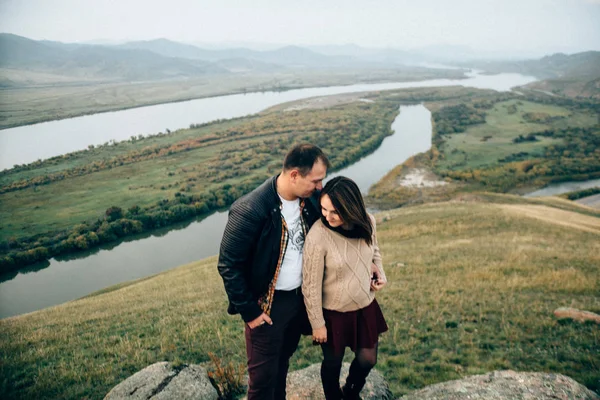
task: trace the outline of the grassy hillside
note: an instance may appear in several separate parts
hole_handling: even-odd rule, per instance
[[[539,78],[546,79],[571,77],[588,77],[588,79],[596,78],[600,77],[600,52],[596,51],[588,51],[569,55],[561,53],[557,53],[534,60],[485,62],[473,62],[472,64],[489,72],[497,73],[504,72],[512,72],[535,76]]]
[[[553,95],[564,96],[574,98],[591,98],[596,100],[600,100],[600,72],[597,77],[591,78],[584,76],[570,77],[540,81],[529,84],[519,89],[524,90],[530,89],[534,91],[541,91]]]
[[[546,92],[550,94],[575,98],[587,98],[600,99],[600,51],[589,51],[568,55],[559,53],[543,57],[539,59],[508,62],[476,62],[471,64],[490,73],[512,72],[535,76],[543,80],[531,83],[520,89]]]
[[[378,368],[384,373],[396,396],[433,383],[498,369],[509,368],[522,371],[546,371],[566,374],[599,393],[600,355],[600,331],[596,325],[557,321],[552,314],[554,309],[565,306],[600,312],[600,218],[589,209],[561,199],[530,200],[508,195],[482,194],[457,201],[408,207],[378,214],[378,234],[390,285],[377,295],[391,330],[382,336]],[[245,354],[241,319],[226,315],[226,299],[213,257],[145,279],[116,286],[82,299],[22,316],[0,320],[0,398],[7,399],[50,398],[73,399],[100,399],[116,384],[134,372],[154,362],[165,360],[188,363],[206,362],[210,351],[229,361],[244,362]],[[319,350],[305,337],[292,361],[292,370],[320,360]]]

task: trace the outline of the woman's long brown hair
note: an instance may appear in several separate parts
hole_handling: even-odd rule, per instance
[[[346,177],[338,176],[327,182],[320,195],[328,195],[339,216],[345,224],[353,225],[358,231],[361,238],[365,240],[368,245],[372,245],[373,228],[365,207],[362,195],[359,188],[354,181]]]

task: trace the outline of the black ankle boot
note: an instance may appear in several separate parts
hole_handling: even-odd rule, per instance
[[[366,383],[366,378],[370,371],[372,367],[371,365],[367,368],[362,368],[359,363],[355,358],[350,366],[348,375],[344,386],[342,389],[343,399],[360,400],[360,396],[359,395]]]
[[[324,392],[326,400],[341,400],[345,398],[342,393],[342,389],[341,389],[338,384],[337,388],[331,387],[333,388],[327,388],[327,390],[324,386]]]
[[[342,388],[342,395],[344,400],[361,400],[360,396],[359,396],[361,389],[362,391],[362,385],[361,387],[357,387],[357,385],[353,384],[347,382]]]

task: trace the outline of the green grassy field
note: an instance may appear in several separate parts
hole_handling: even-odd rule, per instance
[[[56,230],[66,229],[74,225],[100,217],[111,204],[126,208],[136,205],[142,207],[149,206],[164,198],[172,198],[181,188],[187,186],[185,170],[195,168],[212,161],[223,151],[234,151],[230,144],[212,146],[174,155],[166,158],[153,159],[95,173],[91,178],[89,175],[77,176],[67,180],[58,181],[53,184],[2,194],[2,209],[0,215],[5,221],[0,238],[28,236]],[[216,185],[208,182],[197,187],[195,191],[204,192]],[[255,173],[264,173],[264,169],[257,169]],[[235,183],[232,178],[225,183]]]
[[[560,129],[570,127],[588,127],[597,123],[597,117],[589,113],[579,112],[571,112],[563,107],[516,100],[497,103],[491,110],[487,110],[485,124],[471,126],[463,133],[447,135],[443,149],[445,157],[438,162],[438,168],[443,169],[468,168],[477,168],[497,164],[499,159],[521,152],[527,152],[534,156],[541,156],[545,147],[557,143],[562,143],[561,139],[538,137],[538,141],[532,142],[513,143],[512,140],[520,135],[526,135],[552,128]],[[528,122],[523,115],[527,113],[542,113],[551,117],[561,117],[551,123],[538,123]],[[509,112],[511,106],[516,107],[516,113]]]
[[[600,331],[596,325],[557,320],[551,315],[555,308],[566,306],[600,313],[600,213],[590,216],[589,209],[559,198],[530,200],[508,195],[483,194],[458,201],[417,206],[381,212],[377,215],[379,239],[389,284],[377,297],[391,329],[381,337],[378,367],[397,396],[429,384],[499,369],[564,373],[600,394]],[[51,398],[62,399],[100,399],[116,384],[136,371],[154,362],[166,360],[187,363],[206,363],[210,351],[227,361],[244,362],[243,326],[240,318],[226,315],[226,300],[214,257],[138,281],[118,285],[75,301],[29,314],[0,320],[0,397],[7,399]],[[305,337],[292,360],[292,370],[320,361],[319,350]]]
[[[268,167],[272,173],[279,170],[283,155],[294,142],[305,141],[321,142],[324,147],[331,141],[336,143],[338,155],[356,145],[360,147],[379,135],[381,139],[390,133],[389,127],[397,111],[397,106],[355,103],[328,110],[304,110],[300,112],[276,112],[211,125],[195,129],[180,130],[164,136],[106,146],[45,162],[30,169],[9,171],[0,181],[5,187],[17,182],[53,174],[73,174],[65,179],[60,176],[49,184],[35,185],[0,194],[2,228],[0,232],[0,240],[24,237],[68,228],[80,223],[101,217],[107,208],[114,205],[126,209],[134,205],[142,207],[151,205],[162,199],[173,198],[177,193],[200,194],[228,184],[235,185],[243,177],[266,176]],[[89,168],[96,163],[99,169],[80,175],[76,168]],[[200,142],[207,136],[215,140]],[[109,166],[111,160],[119,160]]]

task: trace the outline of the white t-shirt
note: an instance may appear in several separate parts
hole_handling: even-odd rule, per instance
[[[300,211],[300,203],[299,199],[291,201],[285,200],[280,196],[282,204],[282,215],[288,227],[288,241],[285,254],[276,284],[275,290],[293,290],[302,285],[302,256],[304,244],[304,233],[302,227]]]

